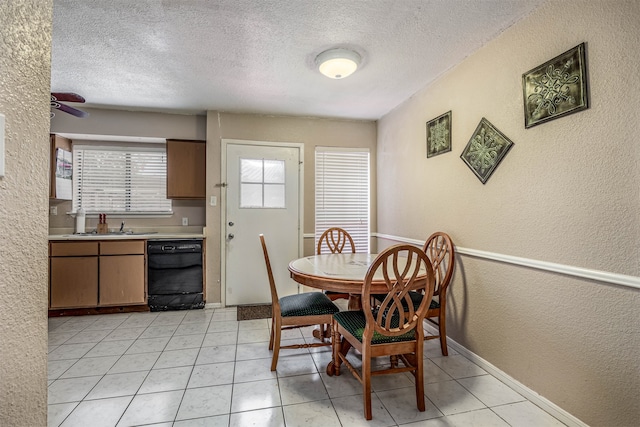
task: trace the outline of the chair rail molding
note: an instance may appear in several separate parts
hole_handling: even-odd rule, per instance
[[[610,284],[640,289],[640,277],[613,273],[599,270],[589,269],[567,265],[525,258],[491,252],[468,248],[461,247],[455,246],[457,254],[467,256],[531,268],[539,270],[553,272],[575,277],[588,279]],[[425,241],[378,233],[372,233],[371,237],[400,242],[413,244],[421,246]]]

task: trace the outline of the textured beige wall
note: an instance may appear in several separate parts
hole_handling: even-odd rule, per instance
[[[52,0],[33,2],[7,0],[0,2],[0,114],[5,115],[5,176],[0,179],[0,426],[46,426],[47,402],[47,243],[48,145]]]
[[[160,230],[167,227],[174,229],[181,226],[181,221],[183,217],[188,217],[189,227],[197,226],[201,227],[205,225],[205,202],[202,200],[173,200],[172,205],[173,215],[165,217],[153,218],[138,218],[134,217],[122,218],[116,215],[109,215],[107,221],[109,228],[118,228],[123,220],[125,221],[125,229],[154,228]],[[49,227],[53,235],[63,229],[71,232],[75,225],[74,218],[66,213],[71,211],[72,201],[50,200],[49,205],[57,207],[57,215],[49,214]],[[91,230],[97,227],[98,218],[89,217],[86,221],[86,230]]]
[[[157,137],[171,139],[181,139],[204,140],[206,136],[206,117],[204,116],[134,111],[88,108],[80,108],[89,113],[88,117],[81,120],[68,114],[57,113],[51,121],[51,133],[67,133],[147,137]]]
[[[81,120],[68,114],[57,113],[51,121],[51,133],[144,137],[155,137],[171,139],[206,140],[206,117],[202,116],[134,111],[87,108],[82,108],[90,114],[87,118]],[[181,226],[183,216],[189,218],[189,226],[205,226],[205,220],[204,201],[182,201],[174,200],[173,205],[174,216],[161,218],[126,218],[126,228],[145,228],[174,227]],[[58,206],[57,215],[49,215],[49,227],[53,229],[74,229],[74,219],[65,213],[71,211],[71,201],[50,200],[50,206]],[[121,220],[115,215],[109,223],[110,228],[118,228]],[[87,221],[87,228],[95,228],[98,220],[90,217]]]
[[[371,121],[355,121],[300,117],[292,117],[208,112],[207,126],[207,197],[214,195],[221,198],[220,188],[215,186],[221,182],[221,152],[221,139],[230,139],[304,143],[304,233],[313,233],[315,224],[314,215],[314,205],[315,195],[314,180],[315,146],[357,147],[369,148],[371,152],[371,164],[373,169],[376,163],[376,123]],[[220,204],[215,207],[207,206],[206,222],[207,226],[207,302],[220,302]],[[372,207],[376,205],[375,191],[376,187],[375,174],[372,173]],[[376,222],[375,209],[372,208],[371,227],[374,232]],[[309,245],[305,240],[305,252]]]
[[[378,232],[389,235],[422,240],[435,230],[445,230],[462,247],[640,277],[640,166],[639,121],[640,1],[549,1],[378,122]],[[458,342],[591,426],[636,426],[640,417],[637,393],[640,388],[640,370],[637,359],[640,346],[639,290],[462,256],[453,280],[448,308],[448,334]],[[521,74],[586,40],[591,109],[524,130]],[[481,118],[485,117],[516,144],[484,186],[458,157]],[[451,109],[453,113],[452,152],[427,159],[425,152],[425,122]]]

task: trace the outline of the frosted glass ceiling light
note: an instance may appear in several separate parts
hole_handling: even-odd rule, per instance
[[[360,64],[361,58],[359,54],[348,49],[334,48],[320,53],[316,58],[316,63],[318,66],[321,73],[326,76],[333,79],[341,79],[347,77],[357,70],[357,69]]]

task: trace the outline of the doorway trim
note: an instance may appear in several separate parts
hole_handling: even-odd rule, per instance
[[[222,184],[220,184],[220,252],[221,306],[226,308],[226,237],[227,193],[226,189],[227,169],[227,145],[248,145],[282,147],[295,148],[299,149],[298,186],[298,204],[299,217],[298,220],[298,257],[302,257],[304,249],[304,160],[304,143],[296,142],[281,142],[231,139],[227,138],[221,138],[221,174]]]

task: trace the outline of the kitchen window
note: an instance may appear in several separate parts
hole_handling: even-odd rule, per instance
[[[171,200],[166,198],[166,149],[164,144],[106,145],[100,142],[99,144],[73,145],[73,212],[82,207],[86,213],[137,214],[172,214]]]
[[[346,230],[353,238],[357,252],[369,253],[370,217],[370,173],[369,150],[365,149],[328,147],[316,147],[315,158],[315,237],[316,245],[320,236],[328,227],[340,227]]]

